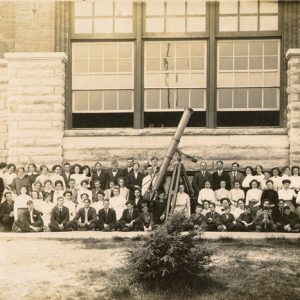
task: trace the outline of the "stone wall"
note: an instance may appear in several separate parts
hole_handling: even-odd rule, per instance
[[[199,159],[207,161],[209,168],[212,169],[217,160],[223,160],[226,167],[229,167],[234,160],[240,162],[241,166],[262,164],[266,168],[270,168],[274,166],[284,166],[288,164],[289,150],[289,143],[286,129],[186,129],[179,146],[182,151]],[[104,166],[109,167],[110,161],[114,158],[118,160],[120,165],[125,165],[127,157],[131,156],[142,163],[153,155],[157,155],[161,161],[166,152],[168,146],[174,133],[174,129],[115,130],[111,129],[109,130],[73,130],[65,131],[64,143],[63,146],[64,160],[73,163],[77,162],[93,164],[98,160],[102,162]],[[188,169],[192,170],[197,166],[187,160],[185,163]]]
[[[289,49],[287,53],[288,64],[287,79],[288,77],[287,94],[288,94],[287,117],[288,125],[287,123],[290,146],[289,157],[290,165],[300,164],[300,49]]]
[[[65,79],[64,65],[66,61],[66,54],[57,52],[41,53],[7,53],[5,56],[8,62],[9,87],[8,90],[8,156],[7,160],[16,163],[17,165],[26,164],[33,162],[40,164],[45,163],[49,165],[62,162],[62,152],[64,121],[64,85]]]
[[[3,59],[1,60],[0,61],[0,161],[6,161],[7,155],[7,96],[8,82],[8,78],[7,61]]]

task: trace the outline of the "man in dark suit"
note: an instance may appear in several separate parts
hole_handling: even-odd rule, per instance
[[[139,229],[143,231],[152,231],[154,223],[153,216],[154,215],[150,212],[149,211],[149,207],[147,202],[144,202],[142,205],[141,209],[142,213],[141,211],[137,224],[138,222]]]
[[[162,190],[159,194],[159,198],[157,199],[156,199],[150,203],[151,209],[151,210],[153,214],[154,223],[159,225],[163,223],[166,217],[166,211],[167,203],[165,198],[165,194]]]
[[[126,187],[130,190],[129,194],[129,198],[130,200],[134,199],[134,190],[139,189],[141,189],[142,185],[142,182],[144,175],[138,171],[140,167],[139,163],[134,163],[133,167],[133,171],[132,173],[130,172],[127,177],[126,180]]]
[[[61,173],[61,177],[62,176],[64,180],[65,186],[68,189],[70,187],[69,183],[71,174],[70,171],[71,167],[70,163],[66,162],[63,165],[63,169]]]
[[[5,189],[4,182],[2,177],[0,177],[0,203],[1,203],[3,195],[4,189]]]
[[[123,168],[123,174],[125,178],[126,179],[129,174],[132,173],[133,173],[133,169],[134,159],[132,158],[127,158],[127,166],[124,170]]]
[[[239,185],[242,186],[243,178],[244,180],[244,175],[240,172],[238,171],[239,165],[237,162],[233,162],[232,165],[232,171],[230,172],[229,173],[231,188],[232,190],[235,187],[234,184],[235,181],[237,181],[241,184]]]
[[[195,213],[191,215],[191,219],[193,223],[193,228],[195,229],[204,230],[206,226],[205,221],[205,217],[202,213],[203,208],[202,205],[197,205],[195,209]]]
[[[196,173],[195,174],[193,178],[192,185],[192,187],[195,193],[195,197],[197,198],[200,190],[204,188],[205,188],[205,183],[206,181],[210,181],[211,174],[207,171],[207,163],[205,162],[201,162],[200,165],[200,171]]]
[[[219,225],[221,224],[220,219],[220,214],[216,212],[215,211],[215,207],[216,209],[215,203],[210,203],[209,206],[210,211],[205,215],[205,222],[207,225],[206,230],[209,231],[216,231]]]
[[[280,199],[278,202],[278,206],[274,207],[272,211],[272,216],[273,220],[277,227],[277,230],[282,231],[283,231],[283,225],[284,207],[285,203],[284,200]]]
[[[292,212],[289,206],[285,206],[284,209],[284,215],[282,219],[283,227],[284,231],[291,232],[299,232],[300,230],[300,221],[297,216],[297,215]]]
[[[90,208],[91,200],[87,198],[87,199],[84,200],[84,207],[80,208],[77,212],[73,222],[75,226],[77,226],[79,230],[95,230],[97,226],[97,214],[95,208],[91,207]]]
[[[127,231],[138,230],[139,217],[140,213],[138,209],[133,207],[135,206],[133,204],[131,201],[127,201],[126,203],[126,207],[127,207],[123,212],[122,216],[121,217],[117,222],[116,224],[116,228],[123,231]]]
[[[111,165],[111,169],[109,169],[107,173],[108,177],[108,178],[107,184],[109,185],[109,182],[113,182],[112,181],[116,184],[114,185],[118,185],[118,179],[125,176],[123,170],[118,168],[118,162],[116,161],[112,161]],[[105,186],[107,187],[105,188],[109,188],[109,186]]]
[[[92,190],[92,201],[94,202],[98,200],[98,193],[100,192],[104,192],[101,189],[100,181],[96,180],[94,183],[94,188]]]
[[[23,210],[16,221],[15,222],[16,231],[27,232],[39,232],[43,230],[43,220],[42,220],[40,212],[34,209],[34,204],[32,200],[28,200],[27,203],[27,209]]]
[[[235,227],[235,231],[251,231],[255,229],[255,226],[253,222],[256,216],[251,213],[249,205],[245,205],[245,211],[242,213],[240,215],[236,220],[237,223]]]
[[[54,207],[51,212],[51,216],[49,226],[50,231],[56,231],[54,232],[63,231],[72,231],[72,229],[76,230],[76,227],[74,227],[73,222],[69,220],[69,209],[63,205],[64,203],[64,198],[62,197],[58,197],[57,200],[57,206]]]
[[[233,231],[235,228],[236,223],[234,215],[231,213],[230,212],[230,208],[228,205],[224,210],[224,214],[223,212],[220,216],[220,224],[217,229],[219,231]]]
[[[134,192],[134,199],[131,201],[134,203],[134,207],[138,209],[141,213],[142,208],[142,204],[144,203],[148,203],[148,201],[143,199],[141,195],[141,190],[139,189],[135,189]]]
[[[12,231],[12,227],[14,220],[14,202],[12,199],[12,193],[8,191],[4,195],[5,201],[1,203],[0,208],[0,222],[3,224],[5,232],[6,231]]]
[[[273,180],[267,180],[266,183],[267,189],[263,191],[261,198],[261,201],[262,205],[265,199],[266,199],[269,201],[271,209],[278,205],[278,192],[274,190]]]
[[[98,224],[99,230],[108,231],[110,231],[114,229],[115,228],[116,220],[116,213],[114,209],[109,208],[109,200],[107,199],[106,198],[103,202],[103,209],[99,210],[98,215]]]
[[[97,162],[95,165],[95,172],[93,172],[91,180],[91,187],[94,188],[95,188],[94,183],[96,181],[100,181],[100,188],[103,190],[105,190],[107,185],[108,179],[107,173],[105,170],[104,171],[100,162]]]
[[[216,170],[211,176],[212,188],[214,191],[220,188],[220,184],[221,180],[224,180],[226,183],[225,189],[229,190],[231,189],[231,185],[230,178],[228,174],[228,173],[223,170],[223,162],[221,161],[217,161],[216,166]]]

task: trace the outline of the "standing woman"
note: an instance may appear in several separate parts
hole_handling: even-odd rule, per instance
[[[126,187],[125,183],[125,179],[123,177],[119,177],[121,178],[118,178],[118,183],[120,190],[120,195],[121,195],[127,200],[128,200],[129,194],[129,189]]]
[[[35,164],[34,163],[30,163],[28,166],[27,170],[27,174],[26,174],[29,179],[31,186],[32,186],[38,176],[38,172],[37,174],[36,169],[37,169]]]
[[[50,179],[47,179],[44,183],[43,195],[43,199],[45,199],[45,196],[47,193],[51,195],[51,202],[53,202],[53,198],[54,192],[52,185],[52,183]]]
[[[292,174],[293,175],[289,178],[291,182],[290,187],[292,189],[298,194],[298,193],[300,189],[300,184],[299,167],[297,166],[293,166],[291,170]]]
[[[113,195],[110,199],[109,202],[110,208],[114,209],[116,213],[116,217],[118,221],[121,217],[123,212],[126,208],[126,199],[121,194],[120,196],[120,191],[118,186],[115,186],[113,189]],[[106,197],[105,199],[107,199]]]
[[[16,166],[13,164],[8,164],[7,168],[7,172],[3,174],[3,178],[6,191],[7,190],[11,190],[11,186],[13,181],[13,179],[17,177],[16,170]]]
[[[75,187],[78,191],[81,187],[81,183],[83,179],[83,177],[80,171],[81,171],[81,166],[79,164],[75,164],[73,167],[73,171],[74,173],[70,175],[70,179],[74,179],[75,181]]]
[[[249,205],[250,209],[251,212],[256,214],[256,213],[259,209],[261,204],[261,200],[262,190],[258,189],[259,185],[259,182],[255,179],[254,179],[249,183],[250,188],[247,192],[246,197],[246,205]]]
[[[26,186],[22,186],[20,189],[20,193],[16,198],[14,202],[14,217],[15,221],[19,219],[18,218],[27,207],[27,201],[32,199],[31,198],[27,193],[27,189]]]
[[[245,193],[247,193],[247,192],[250,188],[250,182],[252,182],[255,178],[255,176],[253,176],[253,168],[251,166],[247,166],[246,168],[245,166],[245,171],[246,175],[242,183],[242,187]]]
[[[278,192],[278,197],[280,200],[284,200],[285,204],[285,206],[289,206],[292,212],[294,213],[295,211],[295,207],[292,201],[293,201],[294,198],[297,198],[297,195],[294,190],[290,188],[291,180],[287,179],[286,179],[282,181],[283,187]]]
[[[211,189],[211,185],[210,181],[206,180],[204,185],[205,187],[199,191],[198,200],[197,198],[198,204],[203,204],[204,199],[205,200],[209,200],[207,201],[216,203],[215,192]]]
[[[256,180],[260,183],[262,182],[264,178],[263,169],[262,165],[257,165],[255,168],[255,176],[254,176]]]
[[[82,177],[83,179],[81,180],[87,180],[89,182],[88,186],[90,189],[91,175],[90,167],[86,165],[85,164],[82,168]]]
[[[179,191],[177,194],[174,210],[174,213],[177,212],[181,213],[187,217],[188,218],[190,218],[191,213],[190,200],[190,196],[186,193],[185,192],[185,188],[184,184],[180,184],[179,187]]]
[[[290,179],[291,174],[291,170],[289,166],[286,166],[282,168],[282,180],[286,179]]]
[[[49,180],[50,176],[49,169],[46,165],[44,165],[40,166],[40,168],[41,174],[37,176],[36,181],[42,182],[41,183],[43,187],[44,185],[46,180]]]

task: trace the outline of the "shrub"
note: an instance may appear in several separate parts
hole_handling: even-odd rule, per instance
[[[208,273],[211,269],[211,251],[204,247],[206,245],[196,245],[194,238],[199,232],[192,231],[182,235],[183,226],[190,226],[189,221],[183,216],[175,213],[164,225],[157,227],[144,243],[135,244],[129,251],[127,270],[131,281],[137,283],[142,283],[145,287],[169,289],[173,289],[177,287],[190,286],[195,285],[203,275]]]

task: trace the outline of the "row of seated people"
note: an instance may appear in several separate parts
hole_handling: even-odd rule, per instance
[[[68,207],[71,202],[71,192],[66,192],[65,197],[58,197],[56,206],[50,200],[50,195],[48,194],[44,202],[46,210],[35,207],[36,202],[30,198],[26,202],[26,207],[18,208],[15,217],[14,203],[11,192],[5,192],[5,200],[0,207],[0,219],[7,232],[11,230],[27,232],[30,231],[57,231],[80,230],[103,230],[107,231],[116,230],[138,230],[151,231],[154,226],[164,222],[166,214],[166,201],[164,192],[159,194],[159,198],[151,202],[141,198],[137,201],[127,201],[124,208],[119,216],[114,208],[111,207],[109,199],[104,199],[103,194],[99,192],[99,199],[102,199],[102,207],[98,210],[91,206],[91,201],[86,193],[82,195],[82,206],[78,207],[73,218]],[[190,215],[186,206],[175,204],[173,212],[182,213],[192,220],[194,228],[199,228],[210,231],[214,230],[223,231],[278,231],[299,232],[300,226],[300,221],[296,214],[292,212],[283,199],[279,200],[277,205],[271,207],[269,199],[265,199],[260,207],[256,208],[245,205],[243,199],[238,200],[238,208],[233,209],[229,198],[224,198],[220,200],[221,206],[216,212],[216,204],[207,200],[203,201],[203,205],[197,205],[195,213]],[[26,189],[24,186],[22,190],[25,196]],[[136,190],[136,195],[139,196],[140,190]],[[193,228],[185,228],[188,230]]]

